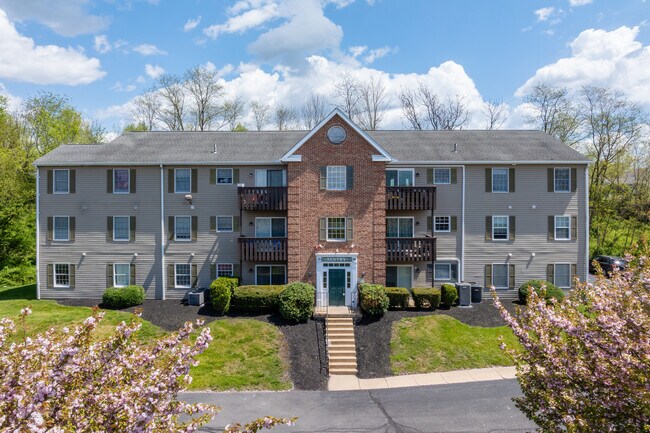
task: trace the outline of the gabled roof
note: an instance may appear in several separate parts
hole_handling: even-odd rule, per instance
[[[391,155],[385,150],[365,131],[361,129],[347,116],[337,107],[336,107],[306,135],[279,159],[284,162],[295,161],[300,161],[300,156],[294,153],[328,122],[335,116],[338,116],[374,148],[379,152],[379,157],[373,155],[373,161],[381,161],[390,162],[392,159]]]

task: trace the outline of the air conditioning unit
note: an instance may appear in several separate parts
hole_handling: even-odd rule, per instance
[[[206,299],[206,294],[207,290],[203,288],[188,293],[188,304],[190,305],[197,306],[201,306],[205,304]]]

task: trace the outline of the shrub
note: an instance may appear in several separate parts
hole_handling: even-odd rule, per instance
[[[35,282],[36,278],[36,270],[35,265],[23,265],[15,267],[6,267],[0,270],[0,287],[8,287],[21,286]]]
[[[458,295],[457,290],[454,284],[442,284],[441,289],[441,304],[447,307],[452,307],[458,299]]]
[[[519,300],[522,304],[526,304],[529,294],[529,288],[532,287],[538,295],[542,295],[541,287],[545,285],[546,290],[543,296],[548,302],[553,298],[561,302],[564,298],[564,292],[560,288],[549,282],[544,280],[530,280],[520,285],[518,292]]]
[[[234,277],[218,277],[217,280],[221,280],[223,282],[219,284],[226,284],[231,292],[231,297],[234,293],[234,290],[238,287],[239,283],[239,282],[238,278]]]
[[[312,285],[300,282],[296,282],[287,285],[285,290],[280,294],[279,301],[279,309],[280,313],[284,319],[297,322],[306,322],[313,313],[316,290]]]
[[[145,297],[145,292],[143,286],[132,285],[122,287],[113,287],[106,289],[102,297],[103,307],[114,309],[120,309],[143,304]]]
[[[278,310],[279,297],[286,286],[275,286],[269,285],[267,286],[241,286],[236,288],[231,299],[231,307],[236,310],[246,312],[270,312]]]
[[[412,291],[414,302],[417,308],[423,308],[434,309],[439,307],[441,300],[441,290],[436,288],[413,288]]]
[[[375,315],[382,315],[387,311],[389,304],[389,299],[383,286],[378,284],[363,283],[359,285],[360,304],[361,309],[364,314]]]
[[[213,310],[219,314],[225,314],[230,309],[231,295],[231,285],[230,278],[219,277],[210,284],[210,299]]]
[[[409,293],[408,289],[401,287],[386,287],[385,292],[389,299],[389,308],[407,308],[409,301]]]

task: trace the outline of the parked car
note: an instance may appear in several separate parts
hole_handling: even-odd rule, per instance
[[[621,257],[613,256],[600,255],[595,257],[591,260],[589,265],[590,273],[595,273],[596,271],[594,266],[594,262],[598,263],[602,269],[605,275],[612,273],[615,267],[620,270],[626,269],[628,265],[627,261]]]

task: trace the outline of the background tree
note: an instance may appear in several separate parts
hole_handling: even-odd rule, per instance
[[[297,122],[297,114],[295,109],[291,107],[287,106],[283,104],[276,104],[274,111],[274,118],[277,131],[282,131],[294,129]]]
[[[471,115],[463,98],[457,95],[453,98],[449,97],[443,100],[430,88],[423,83],[420,83],[417,89],[402,89],[399,96],[403,117],[407,126],[416,130],[447,130],[460,129],[471,120]]]
[[[305,129],[310,130],[313,128],[325,118],[327,114],[326,109],[327,104],[325,99],[320,95],[313,93],[311,93],[307,100],[303,105],[301,111],[302,122]]]
[[[524,96],[524,102],[528,104],[532,112],[525,117],[526,123],[531,127],[548,133],[569,146],[575,146],[580,142],[582,135],[580,118],[578,109],[567,89],[562,87],[555,87],[545,83],[541,83],[535,85],[528,94]]]
[[[482,113],[486,120],[486,130],[496,130],[500,129],[507,120],[509,116],[507,106],[501,101],[486,101],[484,104],[484,108]]]
[[[185,87],[182,79],[179,75],[165,74],[158,78],[154,86],[154,91],[158,93],[161,101],[156,112],[158,120],[164,124],[169,131],[181,131],[185,130],[185,126],[187,114],[186,109],[186,100]]]
[[[220,110],[221,124],[217,129],[219,130],[225,126],[231,131],[235,129],[244,113],[246,106],[245,102],[239,97],[236,97],[225,101],[222,105]]]
[[[158,111],[160,107],[160,97],[158,92],[154,89],[151,89],[133,99],[133,107],[130,113],[130,117],[133,122],[138,125],[142,124],[150,131],[154,130],[158,116]]]
[[[187,70],[184,75],[183,81],[183,85],[192,101],[190,112],[192,117],[192,128],[201,131],[209,130],[212,123],[220,113],[220,99],[223,94],[223,86],[219,83],[217,72],[209,70],[201,66],[196,66]],[[229,120],[224,120],[223,125],[228,124]]]
[[[270,122],[272,109],[270,105],[257,101],[251,101],[250,106],[251,110],[255,124],[256,130],[260,131]]]
[[[379,128],[388,107],[388,97],[383,79],[379,76],[371,76],[368,80],[359,84],[358,89],[359,98],[358,105],[358,110],[356,120],[364,130],[375,130]]]
[[[359,83],[350,73],[345,73],[340,77],[339,81],[335,84],[332,96],[336,106],[342,111],[351,119],[356,119],[360,109],[360,98]]]

